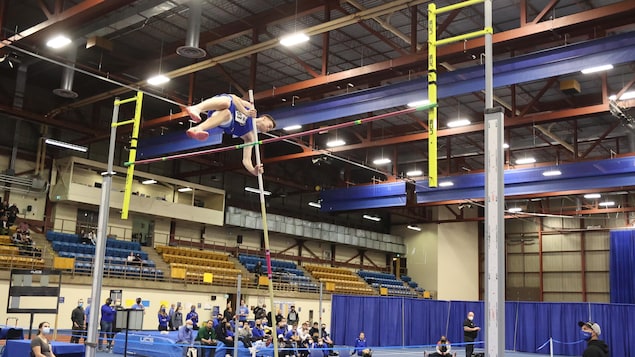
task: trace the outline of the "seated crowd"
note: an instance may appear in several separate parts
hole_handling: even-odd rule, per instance
[[[20,255],[26,255],[36,257],[41,257],[42,254],[41,249],[37,248],[35,242],[32,240],[30,232],[29,226],[26,222],[21,222],[18,227],[15,233],[11,236],[11,240],[12,244],[18,246]]]

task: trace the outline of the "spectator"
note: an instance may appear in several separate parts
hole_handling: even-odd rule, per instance
[[[135,257],[134,252],[131,251],[127,258],[127,264],[135,264]]]
[[[474,347],[474,342],[478,335],[478,331],[480,330],[480,327],[476,326],[473,321],[474,317],[474,312],[468,312],[466,320],[463,323],[464,337],[464,341],[466,344],[466,357],[471,357],[473,353]]]
[[[587,322],[579,321],[577,325],[581,328],[580,333],[582,338],[587,342],[587,346],[583,353],[582,357],[609,357],[609,349],[607,344],[603,341],[598,338],[601,334],[601,329],[599,324],[592,322]]]
[[[181,305],[179,305],[176,309],[172,318],[172,326],[173,330],[178,330],[183,324],[183,315],[182,311],[183,309]]]
[[[246,305],[244,300],[241,300],[238,312],[239,320],[240,322],[244,322],[247,321],[249,310],[248,306]]]
[[[314,343],[317,343],[317,338],[320,337],[320,333],[319,324],[317,321],[313,323],[313,325],[309,331],[309,335],[314,339]]]
[[[225,319],[228,321],[229,321],[233,320],[235,315],[234,316],[233,310],[230,303],[228,303],[226,309],[225,309],[223,314]]]
[[[360,332],[359,337],[356,339],[354,353],[360,356],[364,357],[368,357],[372,356],[372,351],[368,346],[367,341],[366,341],[364,332]]]
[[[279,308],[275,316],[275,323],[276,325],[281,321],[285,318],[284,317],[281,310]]]
[[[178,331],[176,343],[179,344],[184,344],[183,352],[182,357],[186,357],[189,349],[194,347],[195,340],[196,336],[193,330],[193,321],[188,319],[185,324],[185,325],[180,327]]]
[[[142,304],[142,300],[141,297],[138,297],[136,300],[136,304],[132,305],[132,307],[131,308],[135,310],[145,310],[145,306]],[[164,307],[163,304],[161,307],[165,308]]]
[[[273,340],[271,335],[265,335],[262,340],[256,341],[253,345],[251,351],[252,357],[256,357],[257,353],[261,351],[268,348],[272,348],[272,342]],[[285,351],[280,351],[281,355]],[[279,345],[279,351],[281,347]]]
[[[19,214],[19,209],[14,202],[7,210],[7,227],[9,227],[13,226],[17,218],[18,212]]]
[[[90,241],[92,245],[96,245],[96,238],[97,238],[96,234],[94,230],[91,230],[88,234],[88,238]]]
[[[198,332],[196,339],[202,346],[201,351],[200,357],[207,357],[205,356],[214,357],[215,355],[215,348],[214,348],[217,344],[217,339],[212,320],[208,320],[205,325],[201,326]]]
[[[112,299],[107,297],[105,304],[101,308],[101,314],[100,327],[101,333],[99,337],[99,350],[104,352],[102,336],[106,338],[107,342],[107,347],[108,351],[112,351],[113,324],[115,317],[116,312],[115,308],[111,306],[112,304]]]
[[[263,328],[261,320],[255,320],[255,325],[251,332],[252,332],[252,340],[254,341],[261,340],[264,338],[265,334],[264,328]]]
[[[253,310],[254,316],[254,320],[258,319],[262,319],[261,320],[267,317],[266,309],[264,304],[261,306],[256,305]]]
[[[173,323],[173,318],[175,311],[175,304],[171,304],[171,306],[168,313],[169,320],[168,324],[168,328],[170,331],[174,330]]]
[[[439,341],[437,342],[436,347],[436,351],[428,355],[431,357],[441,357],[452,356],[451,350],[451,346],[450,341],[445,337],[447,336],[441,336]]]
[[[323,323],[321,326],[320,335],[326,345],[331,349],[329,355],[331,356],[335,356],[339,355],[339,353],[335,351],[332,350],[334,343],[330,336],[329,332],[327,331],[326,324]]]
[[[161,305],[161,306],[158,313],[158,331],[168,331],[168,328],[169,316],[166,311],[165,305]]]
[[[194,330],[198,330],[198,325],[199,317],[197,312],[196,311],[196,306],[194,305],[191,306],[191,311],[187,314],[186,319],[186,320],[190,320],[193,322],[193,326]]]
[[[255,280],[255,282],[259,287],[260,283],[260,276],[262,276],[262,263],[259,259],[256,264],[254,268]]]
[[[83,301],[81,298],[78,302],[77,307],[73,310],[71,314],[72,326],[72,333],[70,343],[79,343],[81,338],[85,338],[85,332],[86,322],[85,317],[86,319],[85,312],[83,306]]]
[[[296,325],[299,321],[299,315],[297,311],[295,310],[295,306],[293,305],[291,305],[290,310],[287,317],[287,321],[289,325]]]
[[[218,325],[221,326],[221,330],[220,328],[221,335],[217,334],[217,337],[228,347],[234,347],[234,333],[232,329],[231,324],[227,321],[223,320],[225,324]]]
[[[81,244],[92,244],[91,240],[88,235],[88,233],[84,232],[86,231],[82,229],[80,232],[79,237],[80,235],[80,240]]]
[[[323,339],[318,337],[318,338],[314,340],[313,338],[310,339],[308,345],[309,357],[325,357],[329,356],[328,349]]]
[[[85,330],[87,333],[88,329],[90,314],[91,306],[89,305],[88,304],[84,310],[85,314]]]
[[[248,348],[252,346],[252,331],[248,322],[244,320],[243,324],[239,323],[237,328],[236,331],[236,336],[239,341],[243,342],[244,347]]]
[[[46,322],[41,322],[38,327],[38,333],[31,341],[31,355],[35,357],[55,357],[55,355],[52,351],[52,349],[49,341],[47,336],[51,333],[50,323]]]

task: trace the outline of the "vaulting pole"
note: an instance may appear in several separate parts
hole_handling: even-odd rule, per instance
[[[269,302],[272,316],[276,316],[273,312],[274,307],[273,276],[272,271],[271,258],[268,229],[266,212],[266,208],[264,190],[264,185],[262,173],[258,173],[259,192],[262,220],[262,226],[264,238],[265,253],[268,279]],[[272,326],[272,337],[274,348],[274,357],[278,357],[278,340],[275,334],[276,325]],[[257,166],[261,165],[261,160],[259,146],[256,144],[254,149]],[[253,126],[254,142],[258,142],[258,130],[256,124],[256,118],[252,118],[253,122]],[[249,89],[249,98],[252,108],[255,108],[253,90]]]
[[[310,130],[262,140],[257,140],[253,142],[236,145],[210,149],[199,151],[165,156],[140,160],[132,162],[125,162],[123,166],[128,166],[132,164],[138,165],[183,158],[230,151],[243,148],[252,145],[256,146],[277,142],[318,133],[327,130],[333,130],[353,126],[400,115],[411,113],[416,111],[427,110],[437,104],[430,104],[415,108],[410,108],[361,119],[318,128]]]

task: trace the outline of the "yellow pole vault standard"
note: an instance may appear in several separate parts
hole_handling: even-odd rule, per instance
[[[135,102],[135,113],[133,119],[115,123],[113,126],[116,127],[129,124],[133,124],[132,137],[131,135],[130,144],[129,157],[128,162],[133,163],[127,166],[127,173],[125,187],[124,197],[121,215],[121,219],[127,219],[129,210],[134,173],[134,162],[136,159],[136,155],[140,125],[141,113],[143,97],[143,92],[139,91],[135,97],[123,100],[115,100],[114,105],[117,106],[128,103]]]
[[[437,81],[436,48],[436,6],[433,2],[428,5],[428,97],[429,103],[434,106],[428,110],[428,169],[429,187],[433,188],[437,187],[437,112]]]
[[[437,87],[437,47],[451,43],[462,41],[494,33],[492,26],[486,26],[481,30],[465,34],[438,40],[436,30],[437,21],[436,15],[473,5],[485,2],[485,0],[468,0],[462,2],[437,9],[434,3],[428,4],[428,99],[430,103],[435,105],[428,110],[428,167],[429,187],[433,188],[437,187],[438,180],[437,131],[438,98]]]
[[[271,315],[274,316],[274,307],[273,276],[272,271],[268,229],[265,200],[264,189],[263,174],[259,173],[257,177],[259,186],[259,193],[261,210],[263,234],[264,242],[267,273],[269,281],[268,286],[269,297],[270,303]],[[278,340],[275,333],[275,326],[272,326],[274,334],[272,333],[274,349],[274,357],[278,357]],[[256,164],[258,168],[261,164],[260,149],[259,145],[254,145]],[[258,130],[256,126],[256,118],[252,118],[253,128],[254,142],[258,142]],[[253,90],[249,89],[248,94],[252,109],[255,108],[254,101]]]

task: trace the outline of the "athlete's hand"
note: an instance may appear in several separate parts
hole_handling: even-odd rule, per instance
[[[264,173],[264,168],[262,164],[258,165],[257,164],[251,172],[254,176],[258,176],[260,174]]]
[[[250,109],[246,114],[250,117],[255,118],[257,117],[257,111],[254,107],[254,109]]]

